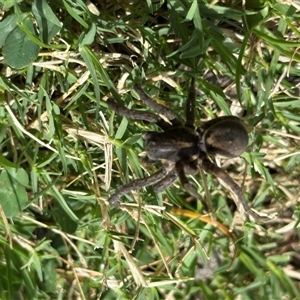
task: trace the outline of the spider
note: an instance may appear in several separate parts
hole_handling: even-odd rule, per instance
[[[158,103],[152,99],[145,93],[140,85],[136,85],[135,89],[138,93],[142,102],[157,113],[143,112],[126,108],[119,105],[112,99],[108,100],[108,106],[119,115],[134,119],[138,119],[156,124],[163,130],[160,132],[149,131],[142,134],[144,141],[147,157],[150,162],[161,162],[163,167],[150,176],[145,178],[137,179],[119,188],[115,192],[108,200],[109,204],[113,206],[118,206],[120,198],[133,190],[152,185],[155,192],[161,192],[171,185],[178,177],[183,187],[193,196],[201,201],[206,208],[206,205],[201,196],[188,180],[186,174],[194,175],[198,170],[198,166],[206,172],[214,175],[225,183],[236,197],[235,201],[238,209],[242,214],[242,216],[249,215],[256,219],[257,216],[253,213],[245,200],[243,192],[239,185],[222,169],[213,163],[210,157],[217,156],[232,158],[240,155],[246,150],[248,143],[248,134],[242,122],[238,117],[230,116],[218,117],[207,122],[199,128],[195,128],[194,123],[195,98],[195,80],[192,78],[185,111],[185,123],[183,124],[172,110]]]

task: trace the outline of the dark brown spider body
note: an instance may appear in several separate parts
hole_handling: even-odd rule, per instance
[[[220,117],[207,122],[201,128],[202,134],[201,138],[200,149],[210,155],[215,156],[219,156],[223,157],[230,158],[236,157],[243,153],[246,149],[248,144],[248,134],[242,122],[238,117],[232,116],[223,116],[225,117]]]
[[[163,132],[147,132],[143,134],[143,138],[145,141],[145,148],[148,158],[155,161],[161,160],[159,161],[165,160],[169,161],[176,162],[182,159],[189,160],[193,160],[197,159],[199,152],[199,134],[195,131],[187,127],[177,127],[169,129]]]
[[[136,189],[151,185],[153,186],[154,191],[159,192],[167,188],[178,178],[179,178],[184,188],[192,195],[201,201],[206,208],[206,205],[201,196],[188,180],[185,174],[195,174],[199,165],[205,172],[213,174],[227,184],[237,198],[236,203],[239,211],[252,217],[257,219],[245,201],[243,193],[241,189],[227,173],[212,162],[209,156],[221,156],[229,158],[236,157],[246,150],[248,143],[248,134],[242,122],[239,118],[232,116],[226,116],[214,119],[205,123],[205,124],[196,130],[194,127],[195,92],[194,81],[193,79],[187,101],[186,108],[186,121],[183,125],[172,110],[159,104],[145,94],[143,90],[139,85],[135,87],[142,101],[150,108],[156,111],[158,115],[149,112],[141,112],[120,106],[112,98],[108,102],[109,106],[118,114],[129,118],[142,120],[157,124],[164,131],[160,132],[145,132],[142,136],[145,142],[145,149],[149,160],[153,162],[162,162],[162,168],[155,173],[148,177],[135,180],[119,188],[107,201],[112,205],[118,206],[119,200],[122,196]],[[159,116],[163,115],[170,121],[168,122]]]

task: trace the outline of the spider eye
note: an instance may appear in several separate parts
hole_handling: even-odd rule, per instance
[[[243,153],[246,149],[248,144],[248,134],[242,122],[239,118],[232,116],[227,116],[214,119],[204,124],[202,128],[203,131],[200,143],[200,149],[210,155],[217,156],[221,156],[230,158],[238,156]]]

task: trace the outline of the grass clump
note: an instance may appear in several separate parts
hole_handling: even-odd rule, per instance
[[[1,1],[0,44],[1,53],[0,192],[0,231],[0,299],[299,299],[299,122],[299,32],[300,8],[296,1],[133,1],[39,1]],[[143,152],[142,131],[157,130],[154,125],[122,118],[109,109],[106,100],[111,97],[125,106],[150,111],[140,103],[133,89],[134,84],[143,83],[148,94],[173,110],[183,119],[190,78],[196,78],[197,94],[197,126],[215,117],[232,113],[243,118],[250,135],[249,147],[242,159],[220,160],[220,165],[243,187],[249,204],[260,213],[277,216],[263,224],[245,223],[234,217],[235,209],[231,194],[210,175],[196,175],[190,179],[204,197],[211,197],[218,224],[214,227],[198,213],[201,207],[177,182],[163,193],[155,194],[150,187],[124,196],[122,210],[107,206],[106,200],[120,185],[153,173],[157,168],[144,165],[139,154]]]

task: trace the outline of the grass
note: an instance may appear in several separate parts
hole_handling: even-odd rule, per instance
[[[1,166],[0,183],[0,299],[283,299],[299,299],[299,158],[300,107],[299,86],[299,35],[300,7],[297,1],[112,1],[54,1],[1,1],[0,46],[2,51],[0,124]],[[163,193],[155,194],[151,188],[143,189],[122,197],[121,209],[109,207],[105,201],[120,185],[153,173],[157,168],[142,164],[143,148],[141,133],[148,130],[158,130],[155,125],[120,117],[107,107],[106,100],[112,96],[125,106],[147,111],[133,90],[134,83],[143,83],[148,94],[173,110],[183,119],[190,78],[195,78],[197,87],[197,126],[218,116],[234,113],[242,117],[249,132],[249,147],[241,158],[217,161],[243,187],[249,204],[259,213],[276,217],[263,223],[245,222],[236,217],[232,195],[210,174],[199,174],[188,178],[203,196],[211,199],[218,223],[214,226],[201,215],[201,206],[176,182]]]

